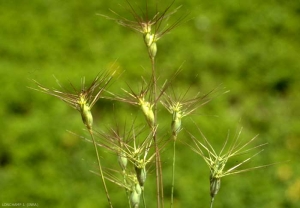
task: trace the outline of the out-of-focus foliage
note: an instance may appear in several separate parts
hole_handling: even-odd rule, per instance
[[[69,1],[47,0],[40,1],[0,0],[0,71],[1,87],[0,120],[1,124],[0,147],[0,203],[38,203],[40,207],[103,207],[107,204],[100,178],[88,171],[96,169],[96,160],[92,144],[66,131],[87,136],[78,113],[60,100],[26,88],[33,85],[32,78],[49,87],[59,88],[53,75],[60,81],[61,85],[68,87],[70,82],[79,89],[81,77],[85,76],[87,82],[92,81],[98,72],[111,67],[117,68],[120,76],[113,81],[109,90],[115,93],[121,93],[121,87],[126,87],[126,82],[135,89],[141,82],[140,75],[148,79],[150,72],[150,66],[143,40],[138,34],[101,17],[97,13],[111,15],[109,8],[129,18],[130,14],[120,5],[126,6],[126,1]],[[267,168],[223,178],[220,191],[215,200],[215,207],[299,207],[300,201],[300,119],[300,92],[300,36],[300,1],[261,1],[219,0],[213,1],[177,0],[173,6],[183,5],[173,19],[189,13],[188,20],[158,41],[157,66],[160,84],[183,64],[181,73],[173,84],[173,88],[188,89],[191,85],[191,93],[195,91],[208,92],[220,84],[231,92],[225,94],[219,89],[211,102],[199,109],[195,114],[183,119],[183,128],[200,138],[191,119],[195,121],[216,149],[220,150],[230,128],[231,139],[240,125],[244,127],[242,138],[248,140],[259,133],[258,143],[269,143],[266,150],[245,167],[290,160]],[[209,172],[203,160],[182,143],[178,143],[175,189],[175,207],[209,207]],[[137,116],[143,118],[137,108],[106,100],[100,100],[93,109],[97,128],[104,129],[116,120],[122,123],[127,119],[127,124]],[[164,181],[166,206],[169,200],[171,181],[171,144],[164,149],[163,156]],[[109,188],[114,206],[119,207],[127,206],[125,191],[109,183]],[[147,181],[147,207],[155,207],[155,173],[151,172]],[[164,131],[160,135],[166,135],[169,131],[168,115],[160,105],[160,126]],[[117,167],[117,160],[113,154],[102,151],[105,167]],[[187,142],[191,142],[187,133],[183,130],[177,139]],[[170,2],[157,4],[159,9],[165,8]]]

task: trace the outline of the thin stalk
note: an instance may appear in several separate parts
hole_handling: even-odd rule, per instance
[[[173,157],[172,172],[172,181],[171,196],[171,203],[170,207],[172,208],[173,207],[174,199],[174,192],[175,176],[175,167],[176,151],[176,143],[177,135],[174,136],[173,147]]]
[[[154,109],[154,126],[152,127],[153,135],[153,139],[155,143],[156,161],[156,176],[157,196],[157,208],[163,207],[163,189],[162,174],[162,170],[161,165],[160,156],[156,134],[156,130],[153,129],[156,128],[157,124],[157,104],[158,103],[154,102],[153,111]],[[153,99],[156,100],[157,91],[157,87],[155,65],[155,57],[151,57],[152,74],[153,84]]]
[[[128,190],[128,189],[125,188],[126,193],[129,205],[129,208],[132,208],[130,200],[130,194]],[[123,177],[124,181],[124,184],[127,185],[126,178],[126,172],[127,171],[123,170],[124,178]]]
[[[162,208],[164,208],[164,204],[163,202],[164,198],[163,185],[162,171],[161,160],[159,150],[157,152],[159,153],[158,160],[159,170],[160,186],[161,200]]]
[[[146,208],[146,202],[145,198],[144,189],[142,191],[142,196],[143,200],[144,208]]]
[[[113,208],[108,192],[108,191],[105,181],[102,168],[101,163],[101,162],[98,151],[97,146],[97,144],[94,137],[92,130],[88,128],[88,130],[91,136],[94,146],[96,154],[99,170],[103,184],[104,190],[105,188],[106,195],[110,208]]]
[[[214,198],[211,198],[210,208],[214,208],[213,207]]]

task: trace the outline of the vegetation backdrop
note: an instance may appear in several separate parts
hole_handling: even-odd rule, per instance
[[[108,90],[115,92],[121,92],[120,88],[129,80],[132,85],[140,82],[140,76],[150,76],[150,66],[141,35],[120,26],[96,14],[110,15],[109,8],[129,18],[130,14],[118,4],[126,5],[126,1],[83,1],[33,0],[29,1],[15,0],[0,0],[0,82],[2,86],[0,108],[1,133],[0,138],[0,203],[38,203],[39,207],[105,207],[107,204],[100,178],[89,172],[96,167],[93,145],[65,130],[69,130],[81,135],[86,135],[79,114],[64,103],[50,96],[32,90],[27,87],[34,86],[32,79],[37,80],[45,86],[59,88],[53,75],[66,87],[71,82],[80,88],[80,78],[85,76],[87,82],[91,82],[98,73],[113,66],[124,72],[121,76],[115,79]],[[215,207],[299,207],[300,203],[300,110],[300,58],[300,1],[250,0],[216,0],[212,1],[176,0],[173,7],[182,6],[177,15],[189,13],[188,20],[158,42],[157,66],[159,75],[164,79],[182,65],[183,71],[175,83],[184,89],[192,85],[205,93],[221,84],[231,92],[214,97],[211,102],[201,108],[191,117],[214,146],[220,150],[229,130],[231,138],[240,126],[244,127],[241,137],[248,140],[258,134],[258,143],[268,143],[266,150],[244,167],[249,167],[283,161],[283,163],[246,173],[225,177],[215,201]],[[209,207],[209,171],[202,159],[182,143],[178,143],[175,190],[175,207]],[[130,120],[139,113],[137,109],[120,104],[101,99],[94,108],[96,125],[103,129],[112,122],[114,113],[119,121]],[[167,203],[169,199],[171,160],[171,146],[164,149],[164,181]],[[114,207],[127,206],[124,191],[112,184],[108,184]],[[178,139],[186,142],[191,141],[187,134],[182,133]],[[190,119],[186,119],[183,128],[194,128]],[[115,163],[115,158],[105,160],[105,167]],[[170,2],[158,3],[158,8],[164,9]],[[150,192],[149,208],[156,203]]]

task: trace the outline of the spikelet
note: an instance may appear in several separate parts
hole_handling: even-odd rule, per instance
[[[237,133],[236,137],[229,147],[227,147],[228,142],[229,138],[229,134],[227,137],[221,150],[218,155],[212,146],[207,139],[200,130],[198,127],[198,129],[202,136],[204,141],[203,143],[198,140],[192,135],[190,134],[195,145],[195,147],[190,146],[192,150],[201,156],[204,160],[208,166],[210,170],[210,186],[211,208],[215,197],[219,190],[221,185],[221,178],[229,175],[236,174],[253,170],[266,167],[272,165],[272,164],[258,166],[250,168],[242,169],[236,169],[245,163],[249,161],[254,157],[263,151],[263,149],[259,150],[246,159],[230,168],[226,170],[225,167],[229,159],[234,156],[241,155],[249,153],[253,150],[259,149],[267,143],[260,144],[250,148],[246,149],[247,146],[255,140],[257,136],[253,137],[250,141],[242,142],[239,140],[242,129]],[[224,153],[222,152],[227,151]]]
[[[92,128],[93,122],[93,118],[90,107],[89,106],[87,103],[87,102],[84,98],[84,96],[80,96],[79,107],[80,110],[79,110],[81,114],[82,120],[84,124],[87,128],[87,129],[91,130]]]
[[[138,183],[134,185],[133,184],[132,190],[130,196],[130,201],[133,208],[138,208],[140,203],[141,192],[141,188],[139,184]]]
[[[124,152],[120,152],[118,155],[118,162],[123,171],[126,169],[128,161],[127,157],[126,157]]]
[[[156,56],[157,50],[157,46],[156,42],[157,40],[155,36],[155,34],[152,34],[149,32],[144,35],[144,41],[148,49],[149,56],[152,58],[154,58]]]
[[[171,123],[172,133],[174,137],[175,138],[176,138],[178,134],[181,129],[181,124],[182,114],[180,110],[176,111],[173,111],[172,121]]]
[[[154,35],[149,32],[145,34],[144,37],[144,41],[147,47],[149,47],[153,44],[155,39],[153,38],[155,38]]]
[[[221,184],[221,179],[219,178],[213,177],[211,173],[210,178],[210,194],[211,198],[214,198],[215,196],[218,192],[220,188]]]
[[[82,83],[81,90],[76,90],[72,83],[71,85],[74,91],[73,93],[69,92],[63,92],[58,90],[47,88],[42,85],[36,81],[33,80],[37,85],[38,88],[31,88],[33,89],[56,97],[70,105],[73,108],[79,111],[81,115],[84,125],[91,131],[93,124],[93,118],[91,110],[95,103],[100,99],[100,95],[105,89],[109,83],[115,73],[115,71],[111,73],[106,71],[96,77],[89,87],[85,87],[85,78],[82,79]]]
[[[171,24],[163,23],[166,21],[174,14],[179,10],[181,6],[178,7],[171,11],[170,10],[174,2],[174,1],[164,10],[160,12],[156,12],[152,18],[149,18],[148,13],[148,7],[146,8],[146,12],[141,15],[140,15],[136,12],[134,7],[127,1],[129,8],[129,10],[132,15],[134,20],[131,20],[122,16],[116,12],[112,10],[110,10],[114,15],[118,17],[119,18],[116,18],[101,14],[97,14],[107,19],[112,20],[116,22],[120,25],[126,27],[143,34],[146,43],[145,36],[150,35],[154,35],[156,40],[160,39],[162,36],[168,33],[173,29],[177,27],[186,17],[188,15],[184,15]],[[152,29],[152,27],[155,32],[154,34],[151,34]],[[151,44],[147,45],[150,46]]]
[[[145,167],[141,168],[137,166],[135,166],[136,175],[140,186],[143,187],[146,180],[146,171]]]
[[[148,48],[148,50],[150,58],[154,59],[157,53],[157,46],[156,42],[153,42]]]
[[[153,108],[152,110],[153,106],[154,105],[152,105],[148,102],[143,99],[139,99],[139,102],[143,113],[149,126],[152,127],[154,126],[154,121],[155,121],[154,117]]]

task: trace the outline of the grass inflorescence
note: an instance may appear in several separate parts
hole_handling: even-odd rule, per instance
[[[33,89],[58,98],[66,103],[79,112],[91,139],[85,139],[93,143],[97,159],[99,171],[91,171],[101,177],[109,206],[113,206],[106,183],[107,180],[124,189],[127,196],[129,207],[137,208],[141,206],[141,197],[145,208],[147,206],[146,199],[147,178],[150,167],[155,166],[156,196],[156,204],[158,208],[165,206],[164,181],[161,154],[162,150],[168,151],[168,142],[173,141],[172,174],[172,186],[170,199],[170,207],[174,207],[174,201],[176,154],[176,142],[181,135],[181,131],[185,129],[188,133],[190,128],[196,127],[188,125],[182,125],[183,118],[190,116],[202,107],[211,101],[214,89],[205,94],[198,92],[194,95],[189,97],[189,89],[181,95],[173,89],[173,82],[183,70],[181,67],[164,80],[156,74],[161,70],[156,62],[158,48],[157,41],[161,39],[172,30],[180,25],[187,18],[185,14],[170,22],[175,13],[180,11],[181,6],[171,9],[176,1],[172,1],[163,11],[156,10],[151,17],[147,0],[145,8],[136,9],[136,5],[126,0],[125,10],[129,12],[132,19],[122,16],[114,10],[110,10],[113,16],[99,14],[100,16],[113,21],[122,26],[138,32],[142,37],[141,44],[145,44],[149,59],[151,76],[147,77],[141,75],[143,85],[136,91],[132,89],[136,88],[130,80],[126,81],[128,88],[120,90],[123,95],[118,92],[111,92],[107,88],[116,72],[105,71],[96,76],[90,85],[86,86],[85,78],[82,78],[80,91],[71,83],[71,91],[61,86],[61,90],[48,88],[33,79],[36,85]],[[241,141],[241,129],[237,134],[232,142],[229,142],[229,134],[222,147],[221,151],[217,153],[213,146],[196,125],[200,133],[202,140],[190,133],[191,142],[184,141],[190,149],[198,154],[208,166],[210,172],[209,181],[211,201],[210,207],[212,207],[215,198],[221,187],[221,179],[226,176],[236,174],[269,166],[265,165],[242,169],[240,167],[263,151],[265,143],[250,147],[257,137],[245,142]],[[92,108],[99,99],[105,99],[139,107],[144,117],[142,125],[134,120],[131,125],[121,129],[119,124],[113,126],[109,126],[104,130],[102,124],[100,129],[94,128]],[[99,149],[112,153],[110,156],[115,156],[115,160],[119,165],[119,170],[112,167],[102,168]],[[160,108],[170,113],[169,117],[163,118],[171,121],[168,130],[157,122],[161,112]],[[234,166],[228,168],[228,162],[231,158],[247,154],[251,155]],[[163,140],[161,132],[171,132],[168,140]],[[119,121],[121,118],[113,118]]]

